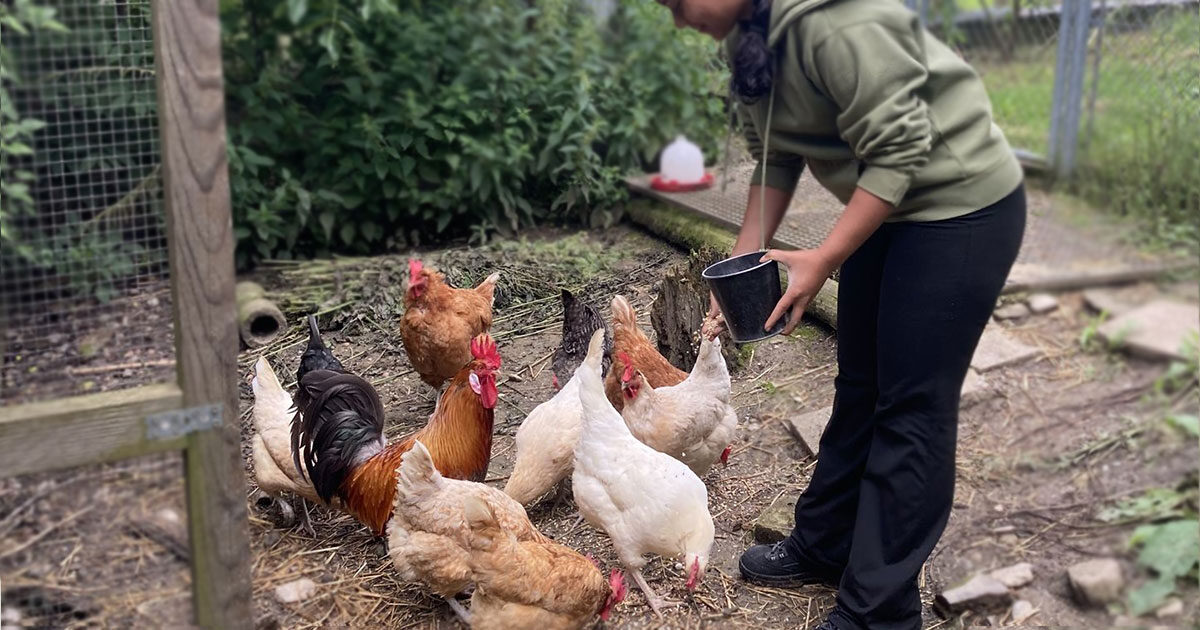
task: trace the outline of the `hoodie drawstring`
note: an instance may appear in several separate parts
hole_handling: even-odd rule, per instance
[[[776,81],[773,80],[768,98],[768,108],[764,128],[763,145],[761,159],[761,165],[762,171],[760,185],[760,250],[766,250],[765,235],[765,204],[766,172],[768,164],[768,154],[773,114]],[[727,106],[730,114],[728,131],[727,131],[722,164],[722,178],[721,191],[723,195],[726,191],[730,173],[729,166],[731,140],[736,128],[737,112],[734,93],[731,87],[727,97]]]
[[[765,221],[765,196],[769,149],[769,144],[774,103],[775,88],[777,81],[772,81],[771,89],[769,97],[766,121],[764,126],[765,130],[761,163],[762,169],[760,187],[760,251],[766,250]]]

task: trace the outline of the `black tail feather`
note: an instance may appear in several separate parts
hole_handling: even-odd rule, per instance
[[[293,400],[298,413],[293,418],[291,429],[291,443],[294,462],[298,471],[309,478],[321,500],[329,502],[353,469],[357,455],[365,447],[380,443],[383,434],[384,412],[382,403],[375,389],[367,381],[355,375],[325,370],[314,370],[303,376]],[[301,447],[305,451],[302,464],[300,454]]]
[[[301,358],[300,364],[297,373],[297,382],[301,381],[307,373],[317,370],[327,370],[337,372],[344,372],[344,368],[340,362],[325,345],[321,337],[316,316],[309,314],[307,320],[310,335],[307,347]]]

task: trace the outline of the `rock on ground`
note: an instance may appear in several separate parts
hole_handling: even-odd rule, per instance
[[[962,388],[960,396],[960,407],[965,408],[981,402],[989,397],[993,392],[988,383],[974,368],[969,369]]]
[[[1132,310],[1101,325],[1097,331],[1109,344],[1122,347],[1137,355],[1152,359],[1171,360],[1185,360],[1184,352],[1188,339],[1200,334],[1200,306],[1161,298]]]
[[[1030,315],[1030,308],[1023,303],[1018,302],[1003,306],[995,310],[994,315],[997,320],[1011,320],[1024,318]]]
[[[969,610],[980,611],[1003,609],[1008,606],[1012,599],[1011,593],[1004,584],[987,574],[980,574],[960,585],[947,590],[937,596],[935,600],[935,605],[943,614],[948,616],[958,614]]]
[[[1038,293],[1030,296],[1027,301],[1030,309],[1033,313],[1042,314],[1050,312],[1058,308],[1059,304],[1058,300],[1055,296],[1045,293]]]
[[[1022,624],[1038,612],[1031,602],[1024,600],[1017,600],[1012,605],[1010,611],[1010,615],[1012,619],[1012,623],[1018,625]]]
[[[275,596],[278,601],[284,604],[294,603],[306,600],[312,597],[316,591],[316,584],[310,579],[306,578],[302,578],[277,586],[275,590]]]
[[[830,406],[801,414],[788,419],[786,425],[790,433],[800,442],[802,447],[810,454],[815,457],[818,453],[820,439],[832,413],[832,407]]]
[[[1034,578],[1031,563],[1021,563],[992,571],[989,575],[1009,588],[1014,589],[1022,588],[1032,582]]]
[[[1162,619],[1177,617],[1183,614],[1184,610],[1184,605],[1181,599],[1175,598],[1170,598],[1167,602],[1156,610],[1155,614],[1157,618]]]
[[[1082,562],[1068,568],[1068,579],[1072,592],[1079,603],[1086,606],[1101,606],[1119,599],[1124,586],[1124,579],[1120,563],[1116,559],[1106,558]]]
[[[996,325],[988,325],[983,334],[971,362],[971,366],[981,373],[1027,360],[1037,355],[1039,350],[1022,343],[1002,328]]]
[[[784,539],[791,533],[794,523],[794,509],[799,495],[786,495],[781,496],[763,511],[755,523],[753,534],[756,541],[763,544],[771,544]]]

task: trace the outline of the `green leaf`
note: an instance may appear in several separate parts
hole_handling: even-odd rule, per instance
[[[333,27],[324,29],[318,38],[318,42],[325,50],[329,57],[331,64],[336,66],[339,59],[339,53],[336,44],[336,31]]]
[[[438,217],[436,231],[439,233],[443,232],[449,224],[453,217],[453,215],[449,212],[442,212]]]
[[[1193,519],[1183,519],[1160,524],[1145,525],[1136,529],[1130,539],[1130,546],[1142,546],[1137,559],[1138,564],[1153,571],[1160,576],[1174,578],[1186,575],[1200,560],[1200,523]]]
[[[1128,598],[1129,614],[1137,617],[1158,609],[1175,590],[1175,578],[1160,577],[1145,584],[1129,593]]]
[[[288,17],[292,24],[299,24],[303,19],[308,9],[308,0],[288,0]]]
[[[1171,426],[1184,432],[1193,437],[1200,437],[1200,416],[1185,414],[1177,414],[1166,417],[1166,422]]]
[[[351,244],[353,242],[356,231],[355,223],[344,223],[340,229],[339,234],[343,243],[347,245]]]
[[[367,221],[362,224],[361,229],[365,238],[369,241],[374,242],[379,240],[382,236],[382,230],[378,225],[371,221]]]
[[[0,151],[16,156],[19,155],[33,155],[34,151],[28,145],[18,142],[0,144]]]
[[[320,214],[319,221],[324,231],[326,240],[332,239],[332,232],[336,217],[332,211],[327,211]]]

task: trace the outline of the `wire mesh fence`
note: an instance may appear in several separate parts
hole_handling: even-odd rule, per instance
[[[1070,178],[1076,189],[1120,214],[1139,216],[1152,232],[1172,243],[1193,243],[1197,229],[1192,218],[1200,208],[1200,115],[1200,4],[1195,0],[905,0],[937,36],[952,45],[979,72],[987,86],[996,119],[1015,149],[1046,158],[1054,175]]]
[[[0,344],[0,403],[5,405],[170,380],[173,374],[172,335],[159,155],[156,85],[150,1],[59,0],[2,6],[3,120],[5,128],[2,157],[3,198],[0,202],[0,320],[4,329]]]
[[[72,469],[63,473],[26,475],[0,480],[0,595],[4,628],[40,629],[97,628],[185,628],[191,625],[191,599],[182,458],[178,452]]]

